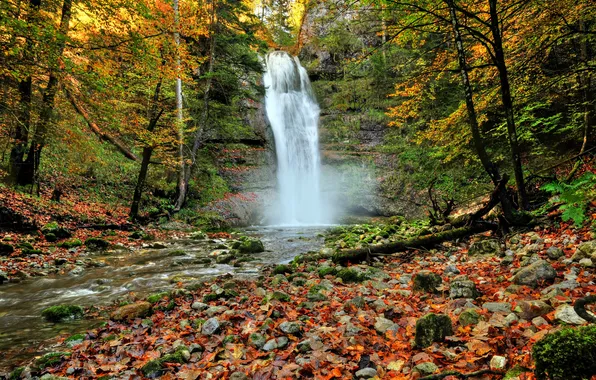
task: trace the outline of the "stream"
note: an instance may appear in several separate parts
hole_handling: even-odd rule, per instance
[[[28,279],[23,282],[0,285],[0,370],[6,370],[22,361],[51,350],[57,336],[70,335],[83,332],[97,325],[103,321],[86,319],[55,324],[47,322],[41,317],[41,311],[49,306],[61,304],[75,304],[84,306],[107,305],[132,292],[140,299],[153,293],[173,288],[178,279],[205,280],[223,274],[230,273],[237,277],[256,277],[264,265],[286,263],[302,252],[321,249],[324,240],[320,235],[326,227],[257,227],[244,229],[243,234],[261,239],[267,251],[254,255],[256,260],[237,267],[225,264],[202,264],[221,241],[193,240],[172,240],[164,242],[165,249],[126,249],[104,252],[91,253],[87,256],[105,266],[86,269],[79,274],[55,275]]]

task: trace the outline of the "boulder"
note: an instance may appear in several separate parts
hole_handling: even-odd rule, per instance
[[[373,368],[368,367],[366,368],[361,369],[354,374],[358,378],[368,379],[377,377],[378,375],[377,370]]]
[[[547,257],[552,260],[557,260],[565,255],[562,249],[558,247],[552,246],[548,248],[546,252]]]
[[[287,334],[291,334],[293,335],[297,334],[301,331],[301,327],[299,323],[297,322],[286,322],[288,321],[284,322],[279,325],[279,329],[283,332]]]
[[[526,267],[521,269],[512,279],[515,284],[520,285],[524,285],[532,287],[537,287],[539,283],[546,282],[552,282],[556,277],[556,272],[550,264],[544,260],[539,260]]]
[[[500,302],[487,302],[482,305],[482,307],[493,313],[501,312],[502,313],[508,313],[511,311],[512,307],[510,303]]]
[[[415,343],[416,347],[423,348],[430,346],[433,342],[442,341],[445,337],[453,334],[452,321],[447,315],[430,313],[421,318],[416,322]]]
[[[553,310],[551,306],[544,302],[539,300],[531,300],[529,301],[519,301],[515,309],[516,314],[522,319],[527,320],[531,320],[537,317],[547,314]]]
[[[480,295],[476,288],[475,283],[466,276],[458,276],[451,282],[450,287],[450,298],[454,299],[461,298],[475,298]]]
[[[437,288],[442,284],[442,278],[438,275],[430,271],[425,270],[418,273],[414,276],[413,281],[413,290],[434,293],[438,292]]]
[[[202,326],[201,331],[202,334],[207,336],[212,335],[217,332],[220,328],[221,327],[219,321],[216,317],[212,317],[207,320]]]
[[[127,320],[131,320],[137,318],[142,318],[147,316],[150,314],[152,305],[148,302],[144,301],[140,301],[135,303],[123,306],[114,311],[111,315],[111,319],[116,321]]]
[[[377,317],[376,319],[375,317],[375,322],[374,326],[376,331],[382,334],[391,329],[395,329],[399,326],[397,324],[390,320],[382,317]]]
[[[248,238],[240,243],[239,247],[238,245],[238,250],[243,253],[259,253],[264,251],[264,246],[261,240]]]
[[[500,242],[495,239],[486,239],[478,241],[473,242],[468,251],[468,256],[481,255],[499,255],[502,253],[501,246]]]
[[[554,317],[557,321],[565,323],[571,325],[581,325],[587,322],[587,321],[580,317],[575,311],[573,307],[567,304],[563,304],[556,308]]]
[[[459,324],[464,327],[470,325],[476,325],[482,318],[482,317],[475,309],[471,308],[465,310],[459,315],[458,320]]]
[[[412,372],[416,372],[423,376],[425,376],[430,375],[438,371],[439,367],[432,362],[424,362],[419,364],[418,364],[413,368]]]
[[[77,305],[55,305],[47,308],[43,310],[41,315],[48,321],[53,322],[59,322],[71,319],[79,319],[83,317],[84,311],[82,307]]]

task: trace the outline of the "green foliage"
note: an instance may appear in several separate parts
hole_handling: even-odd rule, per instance
[[[562,218],[565,221],[573,220],[577,227],[582,226],[586,219],[586,213],[588,202],[596,198],[596,174],[589,172],[570,183],[558,182],[553,182],[543,185],[542,189],[556,196],[554,201],[563,203],[558,208],[563,211]]]
[[[576,328],[566,328],[547,335],[533,346],[532,355],[535,361],[535,374],[539,380],[551,379],[554,380],[577,380],[588,379],[596,373],[596,326],[595,325]]]

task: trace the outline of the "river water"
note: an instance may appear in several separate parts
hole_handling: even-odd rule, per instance
[[[87,319],[56,324],[45,322],[41,317],[41,311],[49,306],[61,304],[75,304],[85,306],[108,305],[132,292],[139,298],[159,291],[171,289],[178,280],[204,280],[230,272],[236,277],[256,277],[264,265],[290,262],[296,255],[309,251],[318,251],[323,245],[323,238],[319,236],[325,227],[297,227],[291,228],[260,227],[247,229],[242,233],[261,239],[267,251],[254,255],[256,260],[237,267],[225,264],[206,264],[202,263],[221,241],[193,240],[173,240],[165,242],[166,248],[160,249],[119,250],[89,254],[95,262],[103,263],[104,267],[88,268],[78,275],[56,275],[28,279],[19,283],[0,285],[0,373],[19,362],[52,349],[53,337],[83,332],[102,321]]]

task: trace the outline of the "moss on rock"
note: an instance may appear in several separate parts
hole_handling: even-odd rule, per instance
[[[445,337],[453,334],[452,321],[447,315],[429,313],[421,318],[416,322],[415,345],[416,347],[423,348],[430,346],[434,342],[443,340]]]
[[[88,248],[101,249],[105,249],[109,247],[111,243],[105,240],[104,239],[91,237],[91,238],[86,239],[85,244]]]
[[[580,380],[589,378],[596,373],[596,325],[575,328],[566,328],[547,335],[533,346],[532,355],[535,361],[535,375],[540,380],[550,379],[555,380]]]
[[[83,244],[81,240],[77,238],[74,239],[65,241],[64,241],[58,244],[58,247],[60,247],[68,249],[82,246]]]
[[[56,305],[47,308],[43,310],[41,315],[48,321],[53,322],[59,322],[64,320],[73,319],[79,319],[83,317],[84,311],[82,307],[77,305]]]

